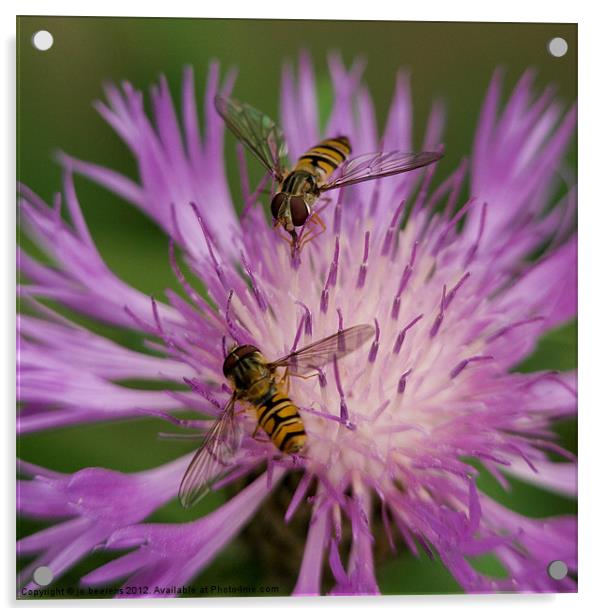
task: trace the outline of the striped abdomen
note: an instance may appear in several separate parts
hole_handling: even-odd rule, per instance
[[[343,136],[339,136],[332,139],[327,139],[312,148],[300,157],[295,167],[294,171],[306,171],[319,177],[320,182],[325,182],[328,178],[348,157],[351,151],[350,143],[348,138]]]
[[[285,394],[276,389],[256,407],[259,426],[265,431],[277,448],[287,454],[299,452],[304,447],[306,440],[306,435],[302,421],[297,408]]]

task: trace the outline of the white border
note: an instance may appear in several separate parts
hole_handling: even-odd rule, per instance
[[[385,0],[372,0],[362,3],[351,0],[330,0],[318,3],[275,0],[255,0],[251,2],[232,0],[226,3],[179,0],[141,4],[132,0],[108,0],[101,2],[78,2],[74,0],[55,0],[50,4],[40,0],[23,0],[13,3],[17,14],[31,14],[111,16],[238,17],[261,19],[278,18],[388,20],[464,21],[557,22],[574,23],[591,11],[584,1],[582,8],[580,1],[564,2],[557,0],[547,0],[544,4],[519,0],[506,0],[502,3],[489,3],[470,0],[457,0],[450,2],[443,0],[430,0],[426,2],[401,2],[395,3]]]
[[[465,0],[414,2],[397,2],[374,0],[364,3],[328,0],[319,4],[304,1],[204,3],[176,0],[152,4],[123,0],[106,0],[97,3],[55,0],[51,3],[26,0],[2,4],[0,24],[4,57],[0,116],[5,143],[0,150],[3,159],[0,170],[5,199],[2,207],[3,257],[0,286],[6,297],[13,297],[11,289],[14,284],[14,164],[15,128],[14,78],[15,14],[38,14],[69,15],[294,18],[385,20],[547,22],[579,23],[579,173],[580,195],[579,222],[579,282],[580,318],[579,355],[580,377],[580,473],[579,500],[580,550],[579,557],[580,575],[578,595],[447,596],[276,600],[224,599],[216,601],[176,600],[127,602],[125,606],[110,604],[111,610],[191,608],[205,610],[232,608],[250,614],[276,609],[282,614],[312,610],[324,611],[336,607],[351,613],[370,607],[398,613],[402,610],[430,614],[443,613],[447,616],[506,612],[510,609],[517,614],[545,611],[546,616],[565,615],[579,603],[579,610],[598,604],[596,591],[599,586],[602,514],[600,510],[602,411],[599,389],[601,357],[599,326],[602,316],[600,301],[602,187],[594,186],[594,181],[600,177],[602,93],[599,74],[600,22],[591,2],[567,1],[526,2],[521,0],[488,3]],[[8,439],[12,439],[12,405],[10,393],[14,392],[14,303],[3,302],[2,370],[3,388],[9,395],[3,413],[9,418]],[[13,510],[3,509],[2,516],[8,536],[1,562],[5,601],[14,606]],[[13,446],[4,457],[8,472],[3,475],[5,502],[13,503]],[[45,602],[35,605],[23,602],[17,606],[27,610],[52,607],[83,609],[83,604]],[[84,609],[109,608],[109,604],[95,601],[93,606],[87,601]]]

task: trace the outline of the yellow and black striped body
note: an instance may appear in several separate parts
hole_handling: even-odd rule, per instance
[[[270,438],[276,447],[287,454],[297,453],[302,450],[306,442],[306,433],[296,405],[282,392],[275,385],[272,390],[256,407],[257,417],[259,425]]]
[[[272,199],[271,208],[273,219],[292,235],[294,247],[297,238],[295,227],[303,226],[312,213],[312,208],[320,196],[320,189],[337,168],[347,159],[351,151],[350,143],[347,137],[339,136],[332,139],[327,139],[312,148],[300,157],[294,169],[284,177],[277,192]]]
[[[324,183],[341,164],[350,156],[351,148],[349,138],[341,136],[331,139],[326,139],[310,149],[300,157],[294,169],[293,173],[303,171],[311,173],[316,177],[318,186]]]
[[[286,454],[298,453],[305,445],[306,435],[302,421],[297,408],[281,390],[276,382],[276,376],[269,367],[266,359],[257,348],[251,345],[242,345],[231,350],[224,362],[223,373],[231,382],[239,399],[248,401],[255,408],[259,425],[271,439],[275,446]]]

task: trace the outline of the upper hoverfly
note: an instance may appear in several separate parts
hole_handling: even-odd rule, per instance
[[[271,200],[271,211],[275,226],[281,225],[291,236],[291,246],[293,254],[327,228],[312,207],[323,193],[357,183],[410,171],[431,164],[443,156],[438,152],[403,153],[395,151],[364,154],[347,161],[351,148],[348,137],[340,136],[324,140],[301,156],[291,172],[286,169],[287,146],[282,131],[270,117],[247,104],[217,95],[215,99],[216,109],[234,135],[249,148],[268,170],[278,183],[278,189]],[[313,232],[302,238],[298,236],[296,228],[305,226],[306,221],[316,223]],[[340,166],[340,173],[333,175]]]
[[[240,400],[248,402],[255,410],[258,423],[255,432],[261,427],[277,448],[285,454],[299,453],[307,443],[305,429],[297,407],[288,396],[288,376],[305,376],[329,362],[334,361],[357,349],[374,335],[374,327],[370,325],[357,325],[334,334],[272,362],[268,361],[256,346],[248,345],[239,345],[230,350],[223,363],[223,372],[233,388],[233,393],[222,414],[208,432],[187,469],[180,484],[179,493],[180,502],[185,507],[190,507],[200,500],[233,462],[242,440],[242,426],[235,416],[235,403]],[[284,376],[278,380],[276,372],[281,368],[285,368]]]

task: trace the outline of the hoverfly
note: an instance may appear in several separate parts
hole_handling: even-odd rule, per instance
[[[287,146],[281,129],[270,117],[247,104],[217,95],[215,99],[216,109],[234,135],[252,151],[268,170],[278,183],[278,189],[271,200],[271,211],[275,227],[282,226],[290,235],[293,254],[305,244],[324,231],[326,227],[313,208],[322,193],[349,185],[410,171],[431,164],[443,156],[438,152],[403,153],[395,151],[364,154],[347,161],[351,148],[348,137],[340,136],[324,140],[301,156],[292,171],[286,171]],[[321,230],[314,229],[314,233],[302,239],[297,235],[297,227],[303,227],[308,220],[320,226]],[[340,167],[341,171],[333,177],[333,173]]]
[[[207,433],[184,474],[179,489],[179,498],[182,505],[187,508],[193,505],[206,495],[212,485],[227,469],[233,462],[242,440],[242,428],[235,416],[235,402],[246,401],[255,409],[257,424],[255,432],[261,427],[277,448],[285,454],[296,454],[304,448],[306,441],[305,429],[297,407],[287,395],[289,375],[304,376],[356,350],[374,335],[374,327],[370,325],[357,325],[334,334],[270,363],[254,345],[238,345],[230,351],[223,362],[223,373],[233,387],[233,393],[222,414]],[[281,368],[285,368],[284,376],[278,380],[276,371]]]

